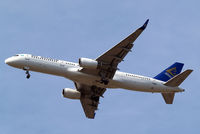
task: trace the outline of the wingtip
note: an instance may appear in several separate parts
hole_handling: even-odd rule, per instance
[[[149,20],[148,18],[142,27],[139,28],[143,30],[146,28],[149,21]]]

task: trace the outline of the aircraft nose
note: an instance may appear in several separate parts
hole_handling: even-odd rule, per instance
[[[14,61],[10,58],[7,58],[5,61],[5,63],[9,65],[13,63],[11,62]]]

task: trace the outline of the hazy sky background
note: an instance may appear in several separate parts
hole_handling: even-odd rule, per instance
[[[165,1],[157,0],[102,0],[98,1],[90,0],[16,0],[0,0],[0,7],[0,71],[0,134],[51,134],[90,133],[101,134],[106,133],[147,134],[172,134],[176,133],[187,134],[200,134],[200,89],[199,85],[200,79],[200,65],[199,61],[200,53],[200,8],[199,10],[200,2],[197,0],[169,0]],[[150,21],[147,28],[135,42],[133,52],[128,54],[124,62],[120,63],[119,67],[121,71],[153,77],[170,65],[177,61],[185,63],[184,69],[192,68],[195,71],[184,82],[181,87],[186,89],[186,92],[176,94],[173,105],[166,105],[160,94],[156,94],[130,91],[119,89],[107,90],[104,96],[100,101],[99,109],[94,120],[87,119],[85,116],[79,101],[63,98],[61,94],[63,88],[75,88],[73,82],[64,78],[43,74],[31,72],[31,78],[27,81],[24,71],[10,67],[4,63],[5,59],[17,53],[26,53],[77,62],[80,57],[96,58],[114,45],[115,45],[143,24],[149,17]]]

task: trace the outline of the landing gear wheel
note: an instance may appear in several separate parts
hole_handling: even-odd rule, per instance
[[[108,85],[109,81],[108,80],[104,80],[103,83],[106,85]]]
[[[110,82],[108,80],[104,79],[102,79],[101,82],[102,83],[105,85],[106,85]]]
[[[28,70],[26,72],[27,75],[26,78],[29,79],[31,75],[30,74]]]
[[[105,84],[103,85],[108,85],[109,81],[107,77],[106,76],[107,73],[105,71],[101,71],[99,74],[99,75],[101,78],[100,84],[101,83]]]
[[[28,80],[30,78],[30,74],[29,73],[26,77]]]

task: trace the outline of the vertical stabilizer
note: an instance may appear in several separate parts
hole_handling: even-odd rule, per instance
[[[167,81],[172,78],[176,75],[180,73],[182,69],[184,64],[182,63],[177,62],[175,63],[166,69],[162,72],[153,78],[163,81]]]

